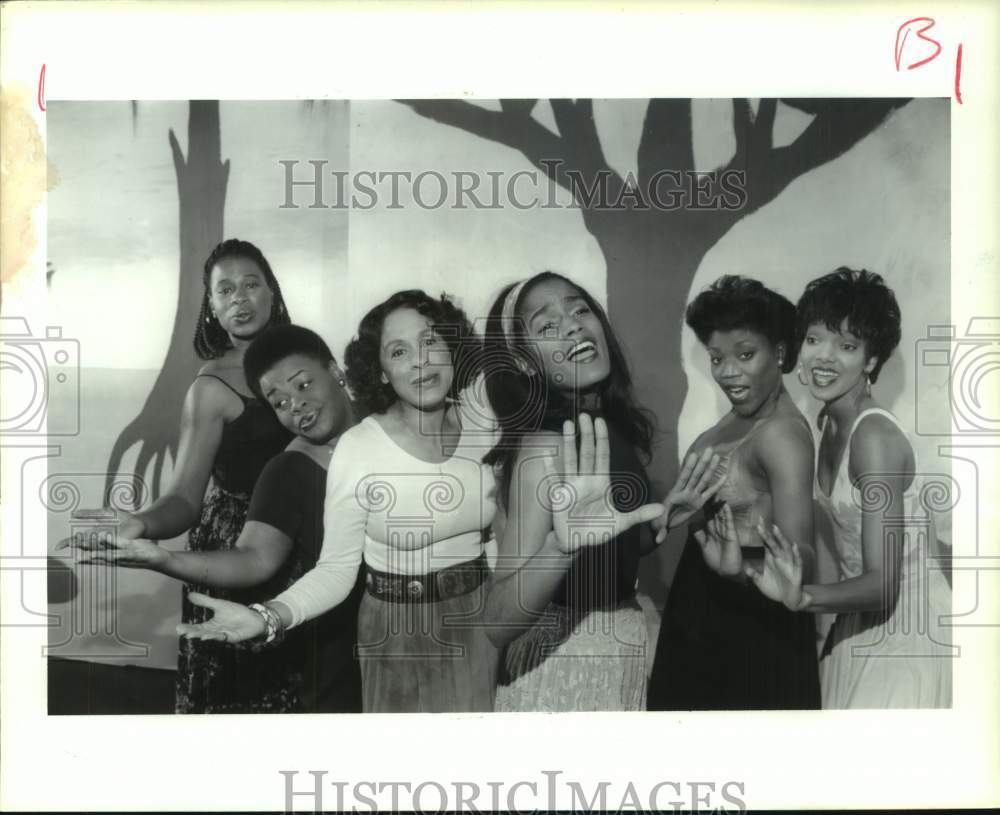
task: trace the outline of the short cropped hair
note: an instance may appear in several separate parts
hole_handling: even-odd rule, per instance
[[[820,323],[832,331],[840,331],[845,322],[848,331],[864,342],[866,357],[876,357],[876,365],[869,375],[870,382],[875,383],[883,366],[901,340],[901,312],[894,293],[885,283],[881,275],[864,270],[855,270],[842,266],[835,271],[809,282],[797,306],[797,338],[800,345],[810,326]]]
[[[724,275],[696,296],[686,309],[686,322],[703,345],[707,345],[712,334],[717,331],[749,330],[765,337],[775,347],[783,343],[785,351],[782,363],[783,374],[795,369],[799,345],[796,341],[796,308],[788,299],[766,287],[758,280],[736,275]]]
[[[252,341],[246,349],[243,364],[244,373],[248,386],[258,399],[264,399],[259,380],[268,371],[283,360],[293,355],[299,354],[313,359],[325,366],[336,360],[326,343],[319,335],[307,328],[291,324],[268,327]]]

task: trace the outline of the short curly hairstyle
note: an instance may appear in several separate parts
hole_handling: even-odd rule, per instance
[[[291,324],[269,327],[252,340],[244,352],[243,369],[248,386],[258,399],[265,401],[260,385],[260,380],[266,373],[283,360],[293,355],[301,355],[314,360],[324,366],[336,361],[327,344],[319,335],[307,328]]]
[[[820,323],[832,331],[840,332],[845,322],[848,331],[864,343],[866,357],[876,357],[876,365],[869,375],[870,382],[875,383],[882,368],[900,342],[901,336],[901,312],[894,293],[885,283],[881,275],[864,270],[854,270],[847,267],[840,267],[834,271],[810,282],[807,286],[797,305],[797,342],[801,344],[810,326]]]
[[[686,322],[703,345],[707,345],[714,331],[750,330],[765,337],[775,348],[781,343],[785,350],[782,362],[782,373],[788,373],[795,368],[799,345],[796,341],[796,308],[788,299],[763,285],[760,281],[737,275],[724,275],[696,296],[686,309]]]
[[[455,397],[474,380],[478,373],[481,354],[480,344],[464,311],[455,304],[451,296],[443,293],[439,298],[433,298],[421,289],[398,291],[368,312],[360,322],[357,336],[348,344],[344,356],[346,377],[354,395],[366,413],[383,413],[399,399],[391,385],[381,382],[382,367],[380,360],[381,338],[385,320],[392,313],[400,309],[411,309],[428,318],[434,329],[444,340],[450,352],[454,375],[449,397]]]

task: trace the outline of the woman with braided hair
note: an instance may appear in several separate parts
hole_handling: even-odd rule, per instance
[[[252,395],[243,372],[243,354],[250,342],[268,326],[290,322],[276,277],[260,250],[249,242],[231,238],[217,245],[205,262],[203,277],[204,291],[194,342],[195,353],[205,362],[189,388],[183,408],[178,453],[170,486],[149,507],[135,514],[116,509],[118,539],[171,539],[189,530],[188,549],[196,553],[232,549],[244,525],[253,487],[265,464],[293,439],[266,403]],[[281,712],[293,705],[282,666],[266,654],[223,643],[180,640],[176,694],[176,713],[251,712]],[[195,583],[184,586],[182,621],[195,624],[205,619],[205,610],[188,602],[192,589],[218,596],[237,596]]]

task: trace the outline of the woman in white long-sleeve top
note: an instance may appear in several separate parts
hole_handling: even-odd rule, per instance
[[[366,591],[358,616],[358,645],[362,671],[363,707],[366,712],[492,711],[497,655],[480,621],[487,567],[486,546],[495,509],[493,473],[480,459],[492,447],[489,419],[466,391],[476,377],[477,344],[466,316],[446,297],[432,298],[417,289],[397,293],[367,313],[345,355],[346,375],[356,398],[371,415],[341,437],[330,464],[324,513],[324,542],[317,566],[271,602],[249,607],[195,597],[216,613],[205,625],[180,627],[186,636],[237,641],[263,636],[267,641],[339,604],[349,595],[363,560],[366,568]]]

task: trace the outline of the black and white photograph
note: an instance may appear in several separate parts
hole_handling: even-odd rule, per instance
[[[727,710],[948,707],[951,703],[948,576],[950,467],[916,431],[917,382],[914,355],[929,329],[949,316],[949,101],[944,99],[736,99],[110,103],[52,103],[48,111],[50,158],[61,174],[49,206],[50,299],[64,326],[90,354],[79,370],[79,400],[51,408],[82,427],[48,475],[49,525],[65,593],[49,601],[67,627],[50,629],[49,713],[191,713]],[[96,324],[84,307],[95,276],[137,307]]]
[[[972,180],[959,122],[967,107],[996,108],[953,23],[887,11],[882,57],[903,78],[936,72],[930,91],[879,81],[868,91],[804,84],[720,79],[693,95],[674,74],[659,93],[524,94],[552,83],[511,82],[512,94],[413,92],[295,92],[204,92],[59,94],[51,63],[4,112],[6,129],[30,145],[29,107],[44,118],[43,206],[24,221],[42,238],[3,259],[25,264],[19,280],[3,272],[5,587],[6,628],[36,655],[28,703],[4,694],[46,727],[92,730],[123,751],[129,727],[188,743],[173,771],[201,762],[199,749],[231,752],[226,784],[268,775],[266,809],[715,809],[829,804],[834,799],[755,783],[754,732],[771,729],[775,753],[827,766],[841,752],[874,757],[918,726],[951,728],[982,719],[996,597],[993,560],[998,309],[984,275],[995,273],[995,233],[973,230],[967,208],[996,198],[985,178]],[[414,750],[458,752],[473,737],[499,762],[477,776],[394,763]],[[569,757],[540,759],[547,733],[626,765],[633,750],[641,763],[602,782]],[[844,805],[894,805],[914,768],[896,757],[877,797],[845,779]],[[249,789],[233,798],[213,789],[202,806],[248,806]],[[997,790],[984,775],[963,794],[986,802]],[[925,806],[958,802],[933,778]],[[781,733],[831,733],[797,745]],[[381,741],[403,727],[377,770]],[[407,777],[405,797],[380,785]],[[129,787],[103,800],[137,803]],[[521,762],[500,745],[525,744]]]

